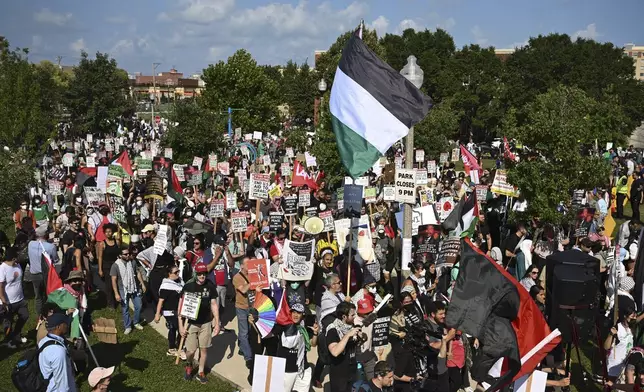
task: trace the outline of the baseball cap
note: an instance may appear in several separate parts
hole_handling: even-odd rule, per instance
[[[102,380],[112,375],[114,371],[115,367],[113,366],[109,368],[99,367],[94,368],[90,373],[88,377],[88,381],[89,385],[93,388]]]
[[[143,228],[142,233],[153,232],[155,231],[155,229],[154,225],[150,224],[148,224]]]
[[[291,311],[297,312],[303,314],[305,311],[304,306],[300,303],[296,303],[291,306]]]
[[[65,314],[61,313],[55,313],[53,314],[47,318],[47,328],[54,328],[64,323],[70,325],[71,321],[69,317]]]
[[[358,301],[357,308],[357,312],[359,315],[373,312],[374,309],[372,304],[371,301],[370,301],[365,298]]]
[[[207,266],[203,263],[198,263],[195,267],[195,273],[207,273]]]

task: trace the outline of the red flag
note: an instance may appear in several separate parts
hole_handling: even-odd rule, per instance
[[[291,311],[287,301],[287,295],[286,290],[283,290],[282,297],[280,303],[277,310],[276,323],[280,325],[285,326],[293,324],[291,317]]]
[[[294,163],[292,181],[292,186],[295,187],[307,185],[311,189],[316,190],[320,187],[318,185],[315,181],[302,165],[299,161],[295,160]]]
[[[471,170],[474,170],[479,172],[478,174],[480,175],[482,171],[475,156],[468,150],[462,145],[460,145],[461,156],[464,166],[466,174],[469,175]]]
[[[111,163],[111,164],[115,164],[121,166],[125,171],[128,175],[133,176],[133,171],[131,163],[127,150],[125,150],[115,158]]]
[[[52,292],[63,287],[63,283],[54,266],[48,254],[43,250],[42,255],[44,263],[47,269],[46,294],[48,295]]]
[[[516,159],[516,155],[511,152],[509,144],[507,139],[504,135],[504,157],[510,160],[515,161]]]

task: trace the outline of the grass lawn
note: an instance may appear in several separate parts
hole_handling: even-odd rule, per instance
[[[210,374],[208,384],[202,385],[196,381],[183,381],[183,365],[174,365],[174,358],[166,356],[167,339],[148,326],[142,331],[135,330],[129,335],[123,335],[122,320],[120,309],[115,310],[101,309],[93,312],[93,319],[102,317],[115,319],[118,330],[118,344],[114,345],[99,342],[92,334],[88,337],[100,365],[106,367],[117,366],[110,387],[112,391],[142,391],[159,392],[166,391],[181,392],[206,391],[233,392],[236,388]],[[0,391],[15,391],[10,376],[12,369],[21,356],[22,350],[11,350],[4,347],[0,350]],[[29,299],[30,318],[23,332],[29,341],[23,347],[30,348],[35,345],[36,330],[35,301]],[[89,360],[89,368],[87,373],[77,375],[77,385],[80,385],[80,391],[90,391],[86,376],[95,365],[88,352]],[[98,301],[93,294],[90,298],[90,307],[97,305]]]

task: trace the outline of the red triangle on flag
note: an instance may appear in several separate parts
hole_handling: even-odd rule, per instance
[[[291,316],[291,310],[288,304],[287,299],[287,294],[284,289],[280,303],[277,310],[276,322],[280,325],[285,326],[293,324]]]
[[[121,166],[125,171],[128,175],[133,176],[133,171],[131,163],[127,150],[125,150],[115,158],[111,163],[112,164],[116,164]]]

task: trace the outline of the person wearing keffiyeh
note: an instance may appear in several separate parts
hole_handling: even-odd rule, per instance
[[[286,359],[285,377],[284,384],[284,391],[288,391],[308,392],[311,385],[312,371],[308,364],[306,353],[310,351],[311,347],[316,347],[319,329],[317,322],[312,328],[308,328],[304,325],[303,318],[305,310],[303,305],[297,302],[291,306],[291,318],[292,324],[285,327],[279,335],[279,346],[277,355]]]

